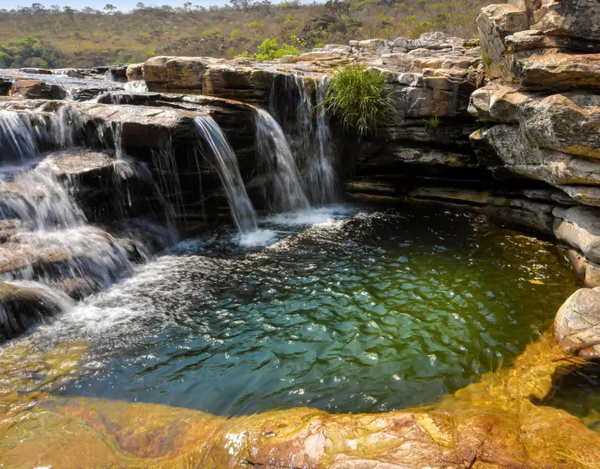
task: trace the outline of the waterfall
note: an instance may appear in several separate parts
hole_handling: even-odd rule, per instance
[[[257,227],[256,213],[248,196],[241,175],[236,155],[226,138],[220,127],[211,116],[207,115],[195,118],[195,123],[202,137],[210,147],[216,168],[226,193],[233,219],[240,232],[245,233],[256,231]]]
[[[1,182],[0,187],[1,198],[0,219],[19,221],[6,243],[0,246],[2,260],[13,266],[0,276],[1,281],[24,280],[35,280],[50,284],[76,280],[85,284],[88,289],[93,290],[106,287],[133,269],[125,248],[118,241],[107,233],[88,224],[84,213],[52,170],[50,165],[40,164],[35,169],[15,174],[11,182]]]
[[[86,119],[80,114],[69,110],[66,106],[62,106],[45,118],[32,112],[19,112],[7,110],[0,110],[0,148],[2,152],[0,159],[1,166],[7,169],[5,162],[11,161],[20,166],[33,163],[40,155],[43,146],[48,146],[56,149],[73,147],[78,134],[83,128]]]
[[[272,188],[272,194],[271,209],[278,211],[288,211],[308,208],[310,204],[302,185],[296,162],[287,139],[282,129],[275,119],[265,110],[257,108],[255,114],[257,151],[259,160],[263,166]]]
[[[145,93],[149,91],[146,82],[143,80],[135,80],[133,81],[127,82],[124,86],[124,90],[129,93]]]
[[[37,126],[33,125],[34,116],[5,110],[0,110],[0,146],[2,153],[0,156],[0,162],[18,160],[16,162],[25,163],[37,156],[39,149],[39,141],[41,136]]]
[[[299,95],[296,111],[296,123],[300,126],[301,144],[299,150],[302,154],[303,163],[306,174],[306,186],[308,195],[314,204],[321,205],[336,202],[339,198],[337,182],[332,156],[334,150],[328,120],[320,105],[327,93],[327,77],[319,80],[305,79],[295,73],[294,83]],[[309,82],[313,86],[308,86]]]
[[[85,218],[83,212],[68,192],[66,187],[61,184],[51,170],[41,163],[36,169],[25,171],[13,175],[11,182],[0,182],[0,220],[18,219],[31,230],[51,230],[61,228],[71,228],[84,224]]]
[[[41,116],[26,112],[0,111],[0,252],[0,287],[12,293],[11,286],[26,293],[35,291],[39,298],[45,299],[50,291],[56,291],[56,298],[66,295],[79,298],[109,286],[119,279],[132,273],[134,263],[148,258],[152,249],[159,249],[176,241],[173,210],[166,201],[145,164],[136,162],[123,153],[120,142],[121,128],[117,125],[96,126],[96,143],[115,145],[117,152],[101,152],[75,147],[87,122],[82,114],[62,106],[50,115]],[[8,303],[0,306],[0,337],[20,332],[33,323],[15,323],[13,312],[5,308]],[[110,233],[90,223],[88,215],[105,219],[110,213]],[[164,227],[155,225],[148,220],[138,220],[140,207],[146,213],[163,217]],[[68,149],[52,153],[42,153],[47,147]],[[6,294],[3,301],[13,301]],[[83,204],[84,197],[90,204]],[[38,316],[45,316],[40,309]],[[89,171],[98,171],[96,176]]]

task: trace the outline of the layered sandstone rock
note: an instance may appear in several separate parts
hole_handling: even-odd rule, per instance
[[[573,202],[589,206],[600,206],[600,101],[596,90],[600,87],[600,48],[598,24],[600,4],[594,1],[579,2],[568,0],[537,2],[526,0],[511,0],[507,5],[492,5],[483,9],[478,21],[483,57],[489,77],[496,80],[472,93],[469,111],[486,126],[471,134],[471,141],[480,162],[491,170],[496,179],[506,181],[528,180],[545,182],[563,191]],[[593,241],[600,231],[596,225],[599,214],[596,209],[575,207],[567,210],[556,208],[553,212],[554,219],[552,231],[556,237],[575,248],[569,257],[589,286],[600,285],[599,271]]]
[[[532,2],[520,0],[512,0],[506,5],[491,5],[483,9],[477,21],[483,54],[490,76],[521,84],[530,89],[567,89],[578,86],[598,87],[599,60],[600,45],[597,25],[593,22],[600,17],[598,4],[592,0],[587,2],[562,1],[544,2]]]

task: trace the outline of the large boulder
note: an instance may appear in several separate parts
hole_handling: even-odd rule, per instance
[[[132,64],[127,67],[126,72],[126,76],[128,81],[136,81],[144,79],[143,70],[144,72],[144,66],[143,62],[138,64]]]
[[[564,349],[574,354],[588,358],[600,358],[600,287],[592,289],[583,288],[578,290],[568,298],[558,311],[554,324],[554,334],[556,339]]]
[[[528,29],[527,13],[521,9],[511,4],[495,4],[483,8],[481,13],[477,19],[477,23],[482,52],[482,57],[488,69],[488,73],[493,77],[506,77],[510,75],[506,65],[503,61],[507,50],[503,39],[514,33]]]
[[[201,57],[166,57],[162,56],[152,58],[146,61],[143,65],[143,77],[147,84],[150,91],[186,92],[189,94],[202,94],[203,82],[203,78],[206,70],[209,65],[216,62],[216,59]]]

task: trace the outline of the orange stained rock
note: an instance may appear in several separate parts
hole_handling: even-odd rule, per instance
[[[12,425],[5,426],[0,444],[0,463],[11,468],[51,467],[64,469],[79,468],[244,468],[250,467],[364,469],[433,468],[600,469],[600,435],[588,429],[582,421],[561,410],[541,405],[550,397],[554,377],[584,363],[582,359],[570,357],[547,336],[528,346],[511,368],[488,374],[479,383],[475,383],[442,400],[438,405],[380,414],[332,414],[308,408],[298,408],[230,418],[215,416],[198,411],[153,404],[77,398],[49,398],[29,410],[26,406],[8,417]]]

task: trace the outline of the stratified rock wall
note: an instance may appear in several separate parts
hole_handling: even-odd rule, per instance
[[[492,5],[483,9],[478,21],[483,59],[492,81],[472,94],[469,110],[484,126],[471,135],[471,140],[480,162],[490,168],[496,178],[507,181],[525,178],[534,181],[544,181],[560,190],[573,201],[584,206],[600,206],[600,96],[600,3],[594,0],[585,1],[565,0],[536,2],[527,0],[511,0],[505,5]],[[553,235],[574,248],[569,257],[589,286],[600,285],[599,270],[594,241],[600,234],[600,212],[596,209],[581,207],[553,209]]]

